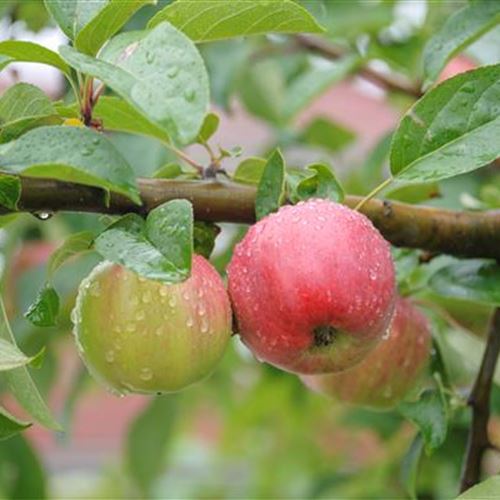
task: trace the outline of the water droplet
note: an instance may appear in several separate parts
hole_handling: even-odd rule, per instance
[[[184,97],[188,102],[192,102],[195,100],[196,94],[195,90],[193,89],[186,89],[184,92]]]
[[[96,137],[92,139],[92,144],[97,145],[100,143],[100,138],[98,137]]]
[[[204,295],[203,289],[201,288],[199,288],[197,294],[199,298],[202,298]]]
[[[137,296],[132,296],[130,299],[130,301],[131,305],[136,306],[139,304],[139,300]]]
[[[126,327],[126,331],[130,333],[135,332],[136,330],[136,324],[132,322],[133,323],[129,323]]]
[[[152,64],[154,62],[155,58],[155,54],[153,52],[147,51],[146,54],[146,59],[147,63]]]
[[[110,350],[105,353],[105,358],[108,363],[113,363],[115,359],[115,354],[113,350]]]
[[[186,322],[186,326],[189,328],[193,327],[194,323],[193,318],[189,317]]]
[[[162,327],[158,327],[155,331],[155,335],[159,337],[162,335],[163,331]]]
[[[118,325],[117,324],[114,328],[114,332],[119,334],[122,333],[122,328]]]
[[[392,396],[392,388],[393,387],[389,386],[388,387],[387,386],[383,392],[383,396],[388,399],[389,398]]]
[[[159,290],[159,292],[160,296],[165,297],[168,295],[168,288],[165,286],[161,286]]]
[[[142,368],[140,372],[140,379],[144,381],[148,381],[152,379],[153,377],[153,373],[151,369],[147,368]]]
[[[49,219],[53,216],[53,213],[52,212],[44,211],[41,211],[37,212],[33,212],[33,215],[40,220],[45,221]]]
[[[206,310],[203,304],[200,304],[198,310],[198,315],[201,317],[205,315],[206,311]]]
[[[143,303],[147,303],[151,302],[151,292],[148,290],[144,292],[142,296],[142,301]]]
[[[145,317],[145,312],[143,311],[138,311],[135,316],[135,319],[139,321],[143,320]]]
[[[170,307],[174,307],[175,306],[177,302],[175,296],[173,296],[169,299],[168,303]]]
[[[179,72],[179,66],[175,65],[171,65],[167,70],[167,75],[169,78],[173,78],[177,76]]]
[[[207,333],[209,328],[208,322],[205,319],[201,324],[201,332],[203,333]]]
[[[146,282],[148,280],[143,276],[138,276],[138,281],[142,283]]]

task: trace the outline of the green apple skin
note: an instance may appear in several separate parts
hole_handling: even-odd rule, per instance
[[[397,302],[388,337],[382,340],[359,364],[342,372],[323,375],[300,376],[305,385],[314,391],[328,396],[339,401],[381,410],[392,408],[406,396],[422,379],[430,357],[431,336],[427,318],[409,300],[400,298]]]
[[[113,392],[122,395],[132,392],[146,394],[175,392],[205,378],[211,373],[222,357],[231,335],[231,312],[228,296],[221,278],[211,264],[201,256],[194,255],[191,276],[183,283],[168,285],[146,279],[121,266],[107,262],[99,264],[81,284],[72,316],[76,341],[80,354],[91,374]]]

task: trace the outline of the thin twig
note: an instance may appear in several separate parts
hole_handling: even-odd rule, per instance
[[[463,466],[460,490],[462,492],[477,484],[481,479],[481,466],[485,451],[491,447],[488,435],[488,425],[490,414],[490,397],[492,381],[500,351],[500,308],[496,308],[494,312],[489,330],[486,346],[479,371],[468,401],[469,405],[472,409],[472,422],[468,439],[466,455]]]
[[[369,66],[364,66],[357,72],[366,79],[387,90],[403,93],[415,98],[420,98],[423,94],[420,85],[412,82],[400,75],[381,72]],[[298,34],[295,38],[298,45],[305,49],[323,56],[329,59],[339,59],[347,54],[344,49],[334,45],[323,39],[308,35],[304,35]]]

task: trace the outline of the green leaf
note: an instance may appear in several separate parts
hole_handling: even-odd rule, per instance
[[[42,398],[26,367],[21,367],[5,372],[3,376],[9,390],[22,407],[40,423],[46,427],[56,430],[61,430],[60,426],[54,419]],[[15,340],[9,325],[2,299],[0,299],[0,338],[1,338],[15,345]]]
[[[500,65],[484,67],[458,75],[444,82],[430,91],[413,106],[402,120],[394,136],[391,151],[391,172],[399,180],[410,182],[429,182],[451,177],[471,171],[487,164],[500,156],[500,142],[497,140],[500,134],[500,115],[498,105],[500,90]]]
[[[422,436],[419,432],[412,442],[407,452],[403,458],[401,466],[401,477],[402,483],[408,493],[409,497],[413,500],[417,500],[416,489],[416,484],[419,465],[423,449],[423,441]]]
[[[57,317],[59,310],[59,296],[53,287],[47,285],[40,290],[34,301],[26,312],[25,317],[33,324],[37,326],[44,327],[55,326]]]
[[[136,203],[140,205],[140,197],[135,183],[134,174],[131,167],[105,136],[88,128],[79,127],[53,126],[37,128],[23,135],[14,141],[0,146],[0,167],[9,172],[20,173],[34,177],[53,178],[83,184],[96,186],[126,195]]]
[[[93,242],[94,237],[92,232],[88,231],[85,231],[73,234],[68,237],[61,246],[56,249],[51,255],[47,265],[47,273],[50,281],[52,280],[56,271],[68,260],[83,252],[89,251]]]
[[[326,118],[320,117],[310,122],[298,137],[300,141],[313,146],[320,146],[332,152],[338,152],[353,142],[356,137],[354,133],[343,126],[333,122]]]
[[[165,131],[147,119],[131,105],[119,97],[109,96],[101,96],[93,110],[93,118],[100,119],[104,130],[110,130],[121,131],[155,138],[163,142],[169,142],[169,136]],[[57,109],[59,113],[66,115],[70,113],[78,113],[78,107],[76,104],[72,106],[58,106]]]
[[[218,129],[220,118],[219,120],[219,116],[213,113],[208,113],[205,117],[202,126],[198,135],[197,141],[201,143],[206,143]]]
[[[0,405],[0,440],[3,440],[9,438],[18,433],[24,430],[32,425],[30,422],[26,422],[19,420],[8,412],[8,411]]]
[[[293,118],[315,98],[326,90],[333,84],[343,79],[359,65],[360,61],[359,56],[349,56],[337,61],[326,61],[322,60],[321,64],[302,74],[295,78],[287,89],[282,106],[282,116],[285,121],[289,121]]]
[[[10,342],[0,337],[0,371],[5,371],[24,366],[30,363],[34,359],[27,356],[16,346]]]
[[[259,220],[271,213],[279,209],[285,198],[285,168],[284,159],[278,148],[271,155],[268,159],[258,186],[255,205],[256,218]]]
[[[170,395],[157,397],[151,401],[150,405],[133,421],[127,437],[126,448],[126,454],[127,466],[130,476],[139,489],[143,497],[149,497],[155,480],[159,477],[164,468],[167,451],[174,436],[174,427],[178,413],[178,396]]]
[[[500,23],[500,3],[496,1],[478,1],[473,2],[456,12],[448,18],[440,30],[429,40],[424,49],[423,56],[424,71],[426,76],[424,88],[428,87],[435,81],[446,64],[451,58],[459,53],[485,33]]]
[[[258,184],[261,178],[265,168],[267,162],[265,159],[256,157],[249,157],[242,161],[238,166],[233,174],[233,180],[237,182],[245,183],[250,184]]]
[[[4,471],[9,471],[7,474],[3,474],[2,481],[2,497],[12,499],[33,499],[42,500],[47,498],[47,490],[44,469],[35,451],[28,440],[21,434],[17,434],[7,440],[3,441],[0,447],[0,468]]]
[[[16,138],[26,131],[41,125],[56,124],[61,122],[61,118],[58,117],[55,109],[51,102],[44,92],[36,86],[25,83],[19,83],[7,89],[0,99],[0,143],[4,143]]]
[[[60,51],[63,58],[79,71],[94,76],[105,83],[149,120],[166,132],[173,139],[183,144],[193,141],[197,136],[208,108],[209,100],[208,77],[201,57],[193,43],[183,34],[167,23],[163,23],[151,30],[124,33],[113,38],[107,45],[101,56],[104,60],[92,58],[69,47],[61,47]]]
[[[95,241],[95,249],[108,260],[122,265],[147,278],[168,283],[175,283],[180,282],[188,278],[190,273],[193,247],[193,218],[191,204],[185,200],[173,200],[162,205],[151,211],[146,222],[139,216],[135,214],[128,214],[112,225],[97,237]]]
[[[414,402],[403,402],[398,405],[398,409],[403,416],[414,423],[419,429],[424,440],[426,453],[431,454],[442,445],[446,437],[448,424],[446,407],[441,395],[438,390],[427,389],[422,393],[419,400]]]
[[[500,266],[494,262],[472,259],[447,266],[439,270],[431,279],[429,284],[432,289],[440,295],[496,306],[500,306]]]
[[[329,199],[336,202],[341,202],[345,194],[342,187],[329,167],[324,164],[318,163],[306,167],[305,173],[312,172],[313,174],[306,177],[298,182],[293,193],[292,201],[306,200],[312,198],[320,198]]]
[[[397,201],[416,204],[426,200],[440,196],[439,185],[435,183],[412,184],[399,186],[391,190],[384,194],[385,198]]]
[[[484,500],[489,499],[494,500],[498,498],[498,493],[500,490],[500,476],[497,475],[489,478],[467,490],[456,498],[456,500],[477,500],[481,499]]]
[[[158,178],[171,179],[179,176],[183,174],[183,170],[182,170],[181,166],[176,163],[169,163],[156,170],[152,175],[153,178]]]
[[[0,64],[0,69],[11,62],[29,62],[47,64],[55,67],[64,73],[65,75],[70,76],[71,72],[70,68],[58,54],[42,46],[35,43],[24,41],[7,40],[0,43],[0,55],[4,57]]]
[[[148,238],[155,246],[173,265],[182,279],[186,279],[189,275],[191,270],[193,247],[193,210],[190,201],[178,199],[167,202],[157,207],[150,212],[146,221],[146,232]]]
[[[128,0],[125,2],[122,0],[110,0],[78,33],[75,39],[75,47],[81,52],[91,55],[95,55],[105,42],[121,29],[126,22],[143,6],[149,4],[154,4],[156,0]]]
[[[300,33],[305,32],[318,33],[324,30],[305,9],[292,0],[274,0],[270,2],[266,0],[179,0],[164,8],[149,21],[148,27],[152,27],[167,20],[196,42],[204,42],[244,36],[272,33]]]
[[[193,230],[194,252],[205,257],[205,258],[209,259],[215,245],[215,240],[220,231],[220,227],[215,224],[201,221],[196,221],[194,224]]]
[[[13,211],[17,210],[17,204],[20,198],[21,192],[21,183],[19,178],[14,176],[0,174],[0,205],[1,205]]]
[[[91,1],[85,0],[44,0],[46,8],[64,33],[73,41],[76,36],[109,2],[109,0],[95,0]]]

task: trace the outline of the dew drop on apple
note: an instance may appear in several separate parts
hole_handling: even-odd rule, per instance
[[[186,326],[189,328],[192,328],[194,324],[194,322],[192,317],[189,317],[186,322]]]
[[[158,337],[162,336],[163,332],[163,331],[162,327],[158,327],[155,331],[155,335]]]
[[[108,350],[105,354],[105,358],[108,363],[113,363],[115,359],[115,354],[113,350]]]
[[[168,294],[168,288],[165,286],[161,286],[159,290],[159,295],[162,297],[166,297]]]
[[[198,297],[201,298],[203,297],[204,293],[202,288],[199,288],[197,292]]]
[[[126,330],[128,333],[132,333],[136,331],[136,324],[132,322],[126,326]]]
[[[186,300],[190,300],[190,296],[188,292],[186,291],[184,291],[182,296],[184,296],[182,297]]]
[[[131,305],[135,306],[139,304],[139,298],[136,296],[132,296],[130,299],[130,301]]]
[[[142,296],[142,301],[143,303],[147,303],[151,302],[151,292],[148,290],[144,292]]]
[[[201,332],[203,333],[207,333],[209,329],[209,327],[208,322],[205,320],[203,320],[201,324]]]
[[[392,396],[392,388],[393,387],[389,386],[385,388],[383,392],[383,396],[388,399]]]
[[[144,319],[145,317],[145,312],[141,310],[136,313],[135,318],[138,321],[140,321]]]
[[[169,299],[168,303],[170,307],[174,307],[177,303],[177,301],[175,297],[173,296]]]

